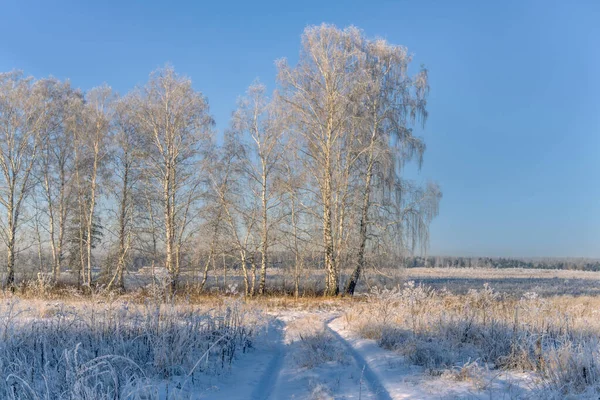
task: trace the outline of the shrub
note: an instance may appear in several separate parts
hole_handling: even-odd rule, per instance
[[[260,316],[246,311],[239,303],[234,302],[221,308],[204,312],[182,308],[174,304],[148,303],[142,306],[125,303],[92,302],[76,307],[56,302],[54,312],[47,312],[47,318],[36,318],[29,309],[21,307],[18,301],[13,299],[0,306],[0,321],[4,322],[3,339],[0,349],[0,373],[7,379],[0,381],[0,398],[25,399],[51,398],[80,399],[156,398],[157,388],[152,383],[167,378],[178,383],[181,389],[195,385],[200,376],[220,374],[227,370],[238,353],[246,352],[252,345],[254,336],[262,321]]]
[[[596,399],[600,393],[600,346],[597,341],[600,334],[600,321],[597,314],[597,299],[578,300],[568,297],[551,299],[539,297],[536,293],[527,292],[519,300],[497,292],[486,283],[481,289],[471,289],[464,295],[455,295],[443,290],[436,290],[409,282],[403,288],[385,289],[373,289],[365,303],[355,305],[346,318],[352,329],[364,337],[376,340],[381,347],[398,351],[414,364],[423,366],[436,375],[444,369],[450,371],[475,370],[470,360],[478,359],[485,364],[478,367],[512,369],[535,372],[542,382],[541,389],[545,396],[593,393]]]

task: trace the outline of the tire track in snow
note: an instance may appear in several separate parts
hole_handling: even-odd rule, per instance
[[[328,331],[339,341],[340,341],[352,356],[361,370],[364,368],[363,375],[368,387],[378,400],[393,400],[390,394],[381,382],[377,375],[371,368],[365,359],[353,347],[348,341],[341,336],[338,332],[331,328],[329,324],[338,316],[330,318],[326,321],[325,325]]]
[[[259,381],[253,391],[250,398],[253,400],[268,400],[272,393],[281,371],[285,354],[285,346],[282,341],[283,336],[281,333],[284,325],[282,321],[277,321],[282,323],[277,327],[280,332],[278,336],[278,341],[274,356],[263,373]]]

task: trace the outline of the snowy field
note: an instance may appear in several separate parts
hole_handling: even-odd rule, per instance
[[[574,280],[597,282],[597,274],[563,271],[487,271],[491,285],[478,284],[466,289],[473,280],[482,279],[486,272],[417,270],[404,272],[417,280],[384,288],[376,285],[352,299],[271,297],[245,300],[232,289],[228,295],[182,296],[165,302],[164,293],[112,295],[99,292],[87,296],[76,294],[3,295],[0,300],[0,399],[430,399],[597,399],[600,395],[600,297],[576,294],[556,295]],[[506,273],[503,289],[529,278],[541,291],[496,291],[495,286]],[[426,279],[435,280],[432,285],[422,284]]]
[[[494,393],[517,395],[527,392],[529,375],[486,372],[477,382],[427,375],[422,367],[414,366],[398,353],[380,348],[376,341],[362,338],[350,329],[337,310],[282,310],[266,312],[252,311],[237,302],[214,309],[193,312],[192,307],[134,305],[125,303],[69,304],[10,299],[2,303],[2,398],[27,399],[335,399],[390,399],[487,398]]]

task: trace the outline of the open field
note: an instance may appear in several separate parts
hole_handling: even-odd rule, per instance
[[[505,269],[487,268],[411,268],[403,270],[405,280],[439,289],[447,288],[450,292],[465,294],[469,289],[482,287],[484,283],[488,283],[498,291],[519,297],[528,292],[535,292],[541,296],[571,295],[576,296],[600,296],[600,272],[547,269],[533,269],[509,268]]]
[[[532,291],[543,297],[561,295],[584,296],[600,296],[600,272],[553,269],[507,268],[407,268],[395,270],[366,271],[364,279],[358,284],[357,293],[367,293],[374,287],[391,287],[410,281],[437,289],[444,289],[457,294],[466,294],[470,288],[478,288],[487,282],[498,291],[518,297]],[[219,272],[210,274],[203,291],[213,293],[224,293],[241,292],[243,287],[243,278],[240,270],[233,269],[225,276]],[[125,277],[125,286],[128,292],[153,286],[153,282],[159,286],[166,278],[162,268],[156,268],[155,274],[149,269],[126,272]],[[313,296],[323,292],[325,279],[323,270],[306,269],[301,272],[300,291],[301,296]],[[280,268],[271,268],[268,275],[271,289],[278,295],[293,293],[294,285],[291,270]],[[180,279],[182,287],[193,288],[197,287],[201,277],[200,271],[191,271],[187,270],[182,272]],[[16,275],[18,281],[25,282],[25,286],[40,287],[37,271]],[[59,281],[64,284],[76,285],[76,279],[69,272],[63,272]],[[351,271],[341,271],[342,283]],[[0,280],[4,279],[4,273],[0,273]],[[51,277],[46,276],[48,283]]]
[[[600,297],[592,290],[599,280],[595,273],[568,271],[429,269],[403,270],[404,283],[374,287],[353,298],[334,298],[275,296],[245,300],[239,294],[219,295],[193,295],[190,291],[170,299],[158,290],[118,295],[97,291],[87,296],[74,291],[38,293],[29,290],[20,295],[4,294],[0,302],[0,397],[12,399],[391,399],[530,399],[597,398],[600,394]]]

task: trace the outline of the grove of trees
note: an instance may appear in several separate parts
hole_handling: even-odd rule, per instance
[[[436,184],[418,185],[402,175],[407,162],[421,165],[426,144],[412,132],[416,125],[425,123],[427,116],[428,77],[425,68],[415,69],[407,49],[379,39],[369,39],[358,29],[322,25],[309,27],[303,32],[298,62],[292,66],[284,59],[277,61],[277,88],[272,93],[255,81],[239,101],[228,128],[218,141],[207,99],[193,87],[191,81],[168,67],[153,72],[145,85],[120,96],[106,85],[84,92],[54,78],[35,80],[18,72],[0,73],[0,233],[5,249],[4,287],[12,288],[31,271],[57,284],[67,279],[82,288],[102,284],[111,289],[124,290],[127,275],[141,266],[163,271],[171,292],[183,283],[194,282],[201,291],[211,277],[226,284],[227,274],[240,276],[245,295],[263,294],[274,289],[269,273],[277,269],[288,278],[298,296],[302,279],[311,273],[321,281],[324,295],[353,294],[367,268],[396,267],[401,259],[427,247],[429,222],[437,215],[441,192]]]

